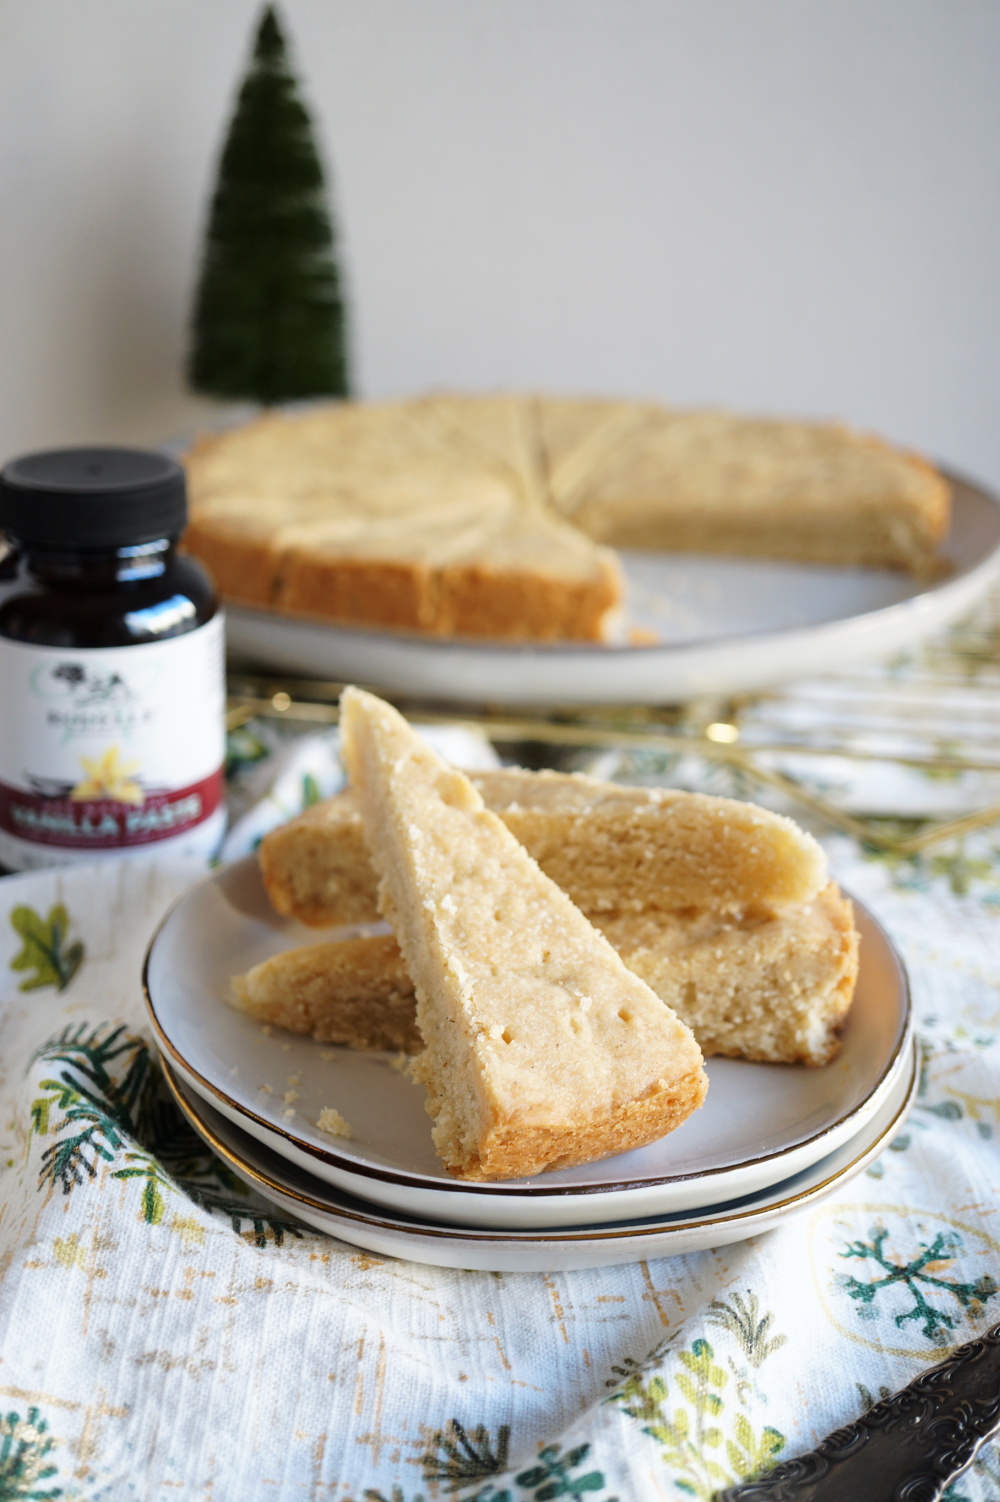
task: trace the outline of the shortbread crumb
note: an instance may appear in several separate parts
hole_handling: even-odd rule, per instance
[[[318,1129],[331,1136],[345,1138],[351,1138],[353,1134],[351,1126],[334,1107],[323,1107],[316,1123]]]

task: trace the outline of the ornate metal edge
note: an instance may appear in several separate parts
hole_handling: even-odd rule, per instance
[[[979,1446],[1000,1429],[1000,1323],[953,1353],[949,1358],[924,1372],[898,1393],[876,1404],[853,1423],[830,1434],[811,1452],[782,1463],[758,1479],[717,1492],[714,1502],[838,1502],[850,1496],[852,1502],[936,1502],[949,1482],[971,1463]]]

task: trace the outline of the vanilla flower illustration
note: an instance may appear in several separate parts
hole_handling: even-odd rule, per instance
[[[70,796],[73,801],[86,801],[102,799],[138,805],[145,801],[141,785],[130,777],[139,768],[139,761],[122,764],[118,747],[114,745],[107,749],[99,760],[80,756],[80,761],[86,775],[73,789]]]

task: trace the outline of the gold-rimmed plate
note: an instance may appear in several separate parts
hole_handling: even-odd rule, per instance
[[[954,496],[951,529],[941,548],[942,571],[932,580],[893,570],[678,553],[625,552],[621,555],[626,584],[624,629],[619,643],[518,643],[442,637],[299,618],[266,609],[229,604],[226,637],[231,651],[242,661],[275,670],[366,684],[390,693],[461,703],[529,706],[655,704],[684,702],[698,696],[745,694],[799,677],[845,668],[908,648],[968,613],[1000,574],[1000,504],[988,490],[949,473]]]
[[[646,1147],[598,1162],[502,1183],[470,1183],[449,1177],[434,1153],[423,1090],[394,1068],[390,1056],[321,1047],[310,1039],[266,1028],[226,1004],[233,976],[276,952],[317,937],[275,914],[268,901],[253,857],[207,876],[177,903],[152,940],[145,968],[147,1007],[158,1047],[172,1067],[203,1100],[272,1150],[339,1190],[391,1210],[425,1219],[495,1229],[591,1224],[692,1210],[757,1192],[808,1168],[857,1135],[880,1108],[906,1068],[912,1013],[905,971],[886,933],[859,903],[855,912],[862,939],[857,991],[837,1059],[820,1069],[711,1058],[708,1102],[676,1131]],[[352,1126],[350,1140],[327,1136],[317,1126],[323,1108],[334,1107]]]
[[[276,1153],[215,1110],[179,1078],[164,1060],[164,1071],[175,1101],[195,1131],[247,1186],[305,1225],[369,1252],[444,1267],[501,1272],[554,1272],[614,1265],[724,1246],[760,1233],[835,1193],[871,1163],[899,1131],[916,1094],[919,1074],[915,1045],[908,1043],[904,1068],[883,1104],[857,1136],[798,1175],[751,1196],[725,1204],[667,1216],[621,1221],[599,1226],[569,1226],[508,1231],[466,1228],[427,1221],[378,1207],[332,1187]]]

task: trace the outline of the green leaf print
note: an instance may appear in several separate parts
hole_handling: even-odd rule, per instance
[[[619,1390],[609,1399],[642,1424],[644,1432],[660,1444],[662,1457],[672,1474],[674,1486],[682,1494],[709,1502],[718,1490],[734,1481],[753,1477],[771,1468],[786,1442],[782,1433],[766,1425],[758,1436],[748,1418],[736,1408],[726,1411],[725,1391],[730,1376],[717,1360],[712,1346],[706,1339],[696,1339],[688,1350],[677,1350],[674,1354],[682,1369],[671,1377],[661,1374],[647,1376],[631,1359],[626,1362],[628,1374]],[[714,1301],[715,1322],[734,1334],[745,1352],[758,1352],[759,1363],[786,1341],[781,1337],[766,1338],[773,1318],[769,1313],[760,1318],[757,1299],[751,1293],[745,1301],[737,1295],[725,1304]],[[740,1390],[742,1373],[737,1373],[737,1398],[742,1401]],[[661,1347],[651,1359],[664,1354]],[[675,1391],[671,1403],[671,1382]]]
[[[47,1433],[48,1426],[36,1407],[30,1407],[25,1420],[15,1411],[0,1417],[0,1502],[48,1502],[64,1495],[61,1488],[40,1485],[57,1474],[57,1467],[48,1458],[57,1441]]]
[[[734,1293],[728,1301],[713,1300],[709,1306],[708,1321],[729,1330],[737,1339],[744,1353],[755,1368],[759,1368],[765,1359],[788,1341],[784,1334],[767,1337],[775,1316],[769,1312],[760,1317],[757,1295],[753,1290],[748,1290],[746,1301],[739,1293]]]
[[[878,1301],[887,1289],[901,1286],[907,1289],[913,1300],[911,1307],[894,1317],[895,1326],[901,1327],[910,1321],[921,1321],[924,1336],[940,1346],[946,1342],[946,1332],[955,1329],[956,1319],[952,1314],[929,1303],[923,1291],[932,1289],[946,1292],[975,1319],[983,1314],[986,1303],[1000,1291],[994,1278],[987,1274],[972,1284],[938,1276],[940,1264],[950,1262],[963,1243],[960,1235],[953,1231],[939,1232],[930,1245],[919,1243],[919,1252],[906,1263],[895,1260],[884,1251],[889,1228],[874,1226],[869,1231],[870,1240],[850,1242],[840,1256],[872,1261],[886,1273],[867,1282],[845,1274],[836,1274],[835,1282],[858,1306],[858,1314],[865,1319],[876,1319],[880,1312]]]
[[[737,1414],[734,1423],[734,1438],[726,1441],[727,1458],[736,1476],[756,1475],[772,1467],[784,1444],[784,1437],[775,1428],[764,1426],[759,1439],[755,1435],[749,1422],[743,1414]]]
[[[561,1455],[559,1445],[547,1445],[541,1449],[536,1463],[514,1477],[516,1485],[527,1490],[535,1502],[547,1502],[556,1498],[580,1499],[586,1494],[605,1489],[605,1479],[601,1471],[591,1471],[582,1476],[573,1477],[570,1473],[580,1466],[591,1448],[585,1443]],[[487,1502],[487,1496],[481,1495],[481,1499],[470,1499],[470,1502]],[[489,1502],[501,1502],[499,1497],[489,1498]]]
[[[10,968],[16,971],[35,970],[35,974],[21,982],[19,989],[25,992],[52,985],[62,992],[68,987],[84,959],[85,945],[79,940],[67,945],[66,940],[71,921],[65,907],[60,904],[52,907],[46,920],[28,906],[18,906],[10,912],[11,925],[23,941],[23,949],[10,961]]]
[[[553,1502],[560,1497],[572,1502],[596,1502],[595,1493],[604,1491],[606,1484],[603,1473],[597,1469],[578,1474],[591,1448],[587,1442],[562,1453],[559,1444],[549,1444],[542,1447],[533,1463],[515,1475],[512,1485],[517,1488],[516,1494],[508,1484],[496,1489],[491,1481],[467,1498],[467,1502]],[[498,1474],[506,1462],[509,1428],[499,1426],[495,1449],[485,1426],[477,1426],[470,1436],[460,1423],[452,1419],[448,1427],[434,1435],[432,1443],[442,1453],[440,1458],[433,1451],[423,1457],[424,1477],[430,1481],[445,1480],[444,1492],[456,1491],[472,1483],[479,1477]],[[364,1502],[405,1502],[404,1490],[396,1483],[388,1496],[376,1489],[365,1489]],[[424,1492],[411,1497],[411,1502],[425,1502]],[[619,1502],[618,1497],[605,1497],[601,1502]]]

